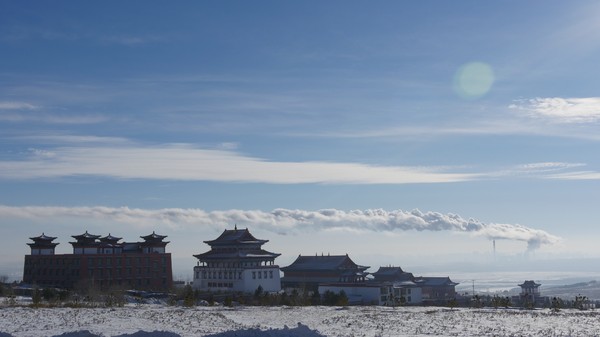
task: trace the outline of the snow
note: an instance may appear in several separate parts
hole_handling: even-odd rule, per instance
[[[203,307],[187,308],[144,304],[113,308],[33,308],[25,306],[0,308],[0,337],[10,336],[15,337],[44,336],[83,337],[133,336],[140,337],[190,337],[194,336],[229,337],[237,336],[252,337],[278,337],[287,336],[310,337],[337,336],[483,336],[600,336],[600,312],[564,309],[555,314],[548,309],[527,310],[513,309],[482,309],[462,308],[452,310],[440,307],[399,307],[395,308],[371,306],[341,307]]]

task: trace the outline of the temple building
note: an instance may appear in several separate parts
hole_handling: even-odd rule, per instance
[[[171,254],[164,251],[168,242],[162,241],[167,237],[153,233],[142,237],[143,241],[139,242],[119,242],[122,238],[110,235],[103,237],[86,232],[82,234],[71,236],[76,240],[70,243],[73,248],[73,254],[55,254],[55,247],[59,244],[52,242],[57,238],[44,235],[30,238],[34,243],[28,243],[31,249],[31,255],[25,255],[23,282],[44,287],[53,287],[69,289],[79,286],[93,286],[103,289],[115,287],[160,291],[169,290],[172,286],[172,273]]]
[[[319,284],[344,283],[360,283],[365,281],[368,273],[364,272],[370,267],[358,265],[352,261],[348,255],[325,255],[305,256],[299,255],[295,261],[289,266],[281,268],[284,274],[282,281],[282,288],[299,288],[311,290],[318,290]]]
[[[227,291],[254,292],[260,287],[266,292],[277,292],[281,290],[280,270],[274,261],[280,254],[270,252],[261,248],[268,241],[255,238],[247,229],[240,229],[236,227],[232,230],[226,230],[216,239],[203,242],[211,246],[210,250],[202,254],[194,255],[198,260],[197,266],[194,267],[194,276],[193,287],[198,290],[209,291]]]
[[[528,280],[518,286],[521,287],[521,291],[520,295],[522,300],[527,301],[534,303],[535,303],[537,299],[541,296],[539,289],[539,287],[542,285],[532,280]]]

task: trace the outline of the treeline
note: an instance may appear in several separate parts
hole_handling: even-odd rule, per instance
[[[191,286],[187,285],[176,293],[172,300],[176,304],[180,304],[185,306],[208,305],[217,305],[221,304],[225,306],[247,305],[252,306],[309,306],[314,305],[337,306],[345,306],[349,303],[347,295],[343,290],[338,293],[327,291],[321,295],[318,291],[299,290],[295,289],[289,293],[285,292],[271,293],[265,292],[260,285],[253,294],[237,293],[224,293],[202,292],[194,290]]]

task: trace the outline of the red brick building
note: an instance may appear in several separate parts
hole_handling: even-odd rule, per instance
[[[167,290],[172,287],[172,271],[171,254],[164,251],[168,242],[163,240],[167,237],[153,233],[142,237],[143,241],[137,242],[120,242],[121,238],[110,235],[103,237],[86,233],[72,236],[76,241],[70,243],[73,247],[73,254],[55,254],[55,248],[59,243],[52,242],[57,238],[44,235],[30,238],[34,243],[27,243],[31,248],[31,255],[25,255],[23,282],[44,287],[53,287],[69,289],[82,285],[92,285],[104,289],[115,287],[158,291]]]

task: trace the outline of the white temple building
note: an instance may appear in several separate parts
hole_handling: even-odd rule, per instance
[[[206,291],[230,291],[253,292],[260,286],[266,292],[277,292],[281,290],[280,273],[279,267],[274,261],[280,254],[270,252],[262,249],[262,245],[269,241],[255,238],[247,229],[238,229],[232,230],[225,230],[217,239],[203,242],[211,246],[211,250],[202,254],[194,255],[199,261],[194,268],[194,278],[193,285],[194,289]]]

